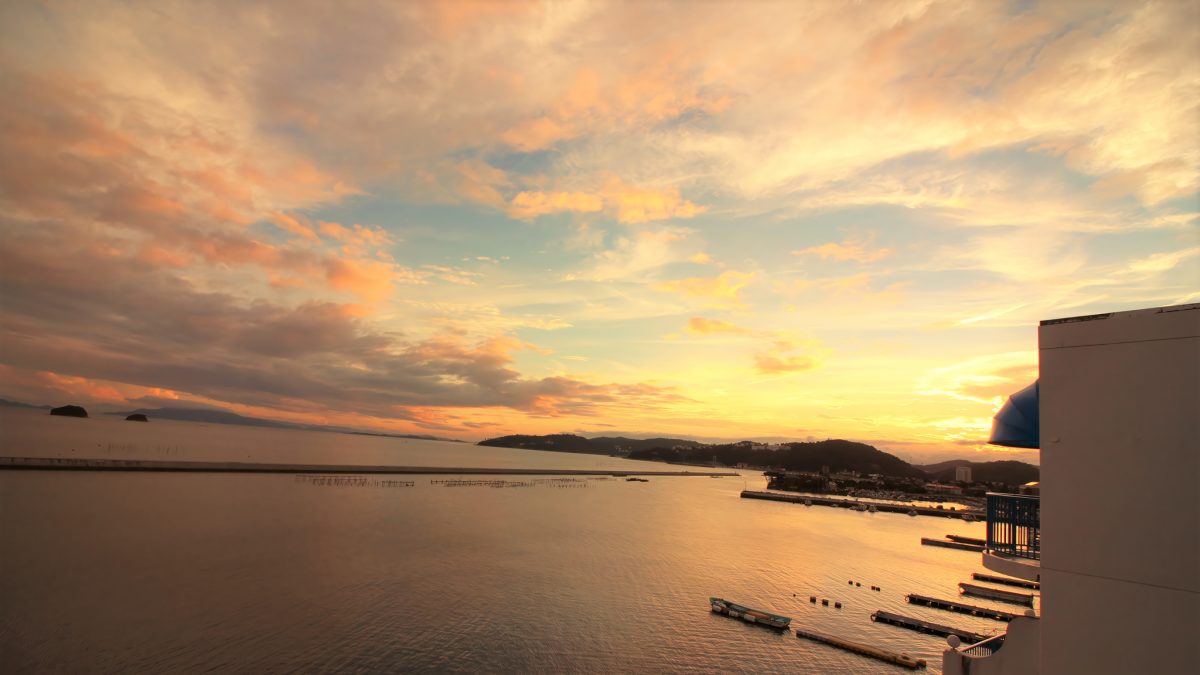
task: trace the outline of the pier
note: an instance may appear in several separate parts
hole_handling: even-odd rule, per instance
[[[850,641],[797,627],[795,631],[798,638],[805,638],[833,646],[848,651],[912,669],[925,668],[927,664],[924,660],[916,659],[905,654],[891,652],[874,647]]]
[[[997,589],[961,582],[959,584],[960,592],[964,594],[979,597],[1032,607],[1034,595],[1030,594],[1019,593]]]
[[[874,506],[878,512],[908,514],[954,518],[960,518],[967,515],[977,518],[982,518],[982,512],[971,510],[960,510],[940,509],[885,502],[863,501],[852,499],[801,494],[792,495],[761,491],[745,490],[741,492],[741,498],[755,499],[847,508]]]
[[[177,472],[258,473],[321,474],[387,474],[410,475],[523,475],[546,476],[601,476],[616,477],[639,476],[738,476],[736,472],[729,471],[721,472],[619,470],[542,469],[526,468],[428,467],[404,467],[400,466],[305,464],[121,459],[103,459],[0,457],[0,470],[51,470]]]
[[[870,616],[871,620],[896,626],[919,632],[945,637],[954,635],[967,644],[972,644],[980,642],[989,636],[905,616],[891,613],[879,609]]]
[[[972,574],[973,579],[990,583],[1005,585],[1024,588],[1035,590],[1040,590],[1040,583],[1022,580],[977,573]]]
[[[929,538],[921,538],[921,545],[934,546],[962,550],[977,552],[982,552],[985,548],[980,545],[965,543],[954,541]]]
[[[908,594],[905,599],[911,604],[925,606],[948,611],[1007,622],[1021,615],[984,607],[967,604],[915,594]]]

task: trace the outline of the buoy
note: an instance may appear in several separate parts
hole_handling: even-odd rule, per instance
[[[847,582],[849,583],[848,584],[852,585],[855,583],[852,580]]]
[[[861,587],[861,583],[856,582],[856,587]]]
[[[821,601],[823,606],[828,606],[829,604],[829,603],[828,599],[822,599],[822,601]]]
[[[810,603],[816,603],[816,597],[814,596],[810,596]]]
[[[842,603],[840,602],[835,602],[835,608],[839,609],[842,608]]]

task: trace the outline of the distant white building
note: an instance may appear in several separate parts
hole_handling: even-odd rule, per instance
[[[1045,321],[1039,328],[1040,381],[1012,399],[998,415],[992,441],[1015,447],[1041,447],[1042,496],[988,494],[987,546],[982,562],[989,570],[1041,583],[1041,616],[1014,618],[1004,637],[944,651],[944,675],[1031,675],[1200,672],[1196,645],[1200,630],[1200,409],[1200,304]],[[1017,424],[1005,427],[1010,406],[1017,410]],[[1022,418],[1031,419],[1033,434],[1023,435]],[[1130,486],[1154,486],[1150,491]]]
[[[962,494],[963,490],[961,486],[955,485],[935,483],[926,483],[925,488],[928,492],[948,494]]]
[[[960,466],[955,468],[955,481],[970,483],[972,482],[972,468],[968,466]]]

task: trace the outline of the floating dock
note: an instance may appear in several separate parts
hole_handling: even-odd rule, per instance
[[[1026,594],[996,589],[962,582],[958,584],[961,593],[968,595],[1017,604],[1032,607],[1034,598],[1033,594]]]
[[[952,627],[878,610],[871,615],[871,620],[896,626],[919,632],[946,637],[954,634],[967,644],[973,644],[981,641],[990,636],[980,634]]]
[[[934,546],[962,550],[977,552],[982,552],[984,547],[979,545],[946,540],[942,540],[930,538],[921,538],[921,544],[929,546]]]
[[[805,494],[783,494],[762,491],[744,490],[741,494],[741,498],[755,499],[847,508],[862,507],[867,508],[874,506],[878,512],[907,514],[911,512],[917,515],[936,516],[950,518],[960,518],[966,514],[974,518],[984,518],[983,514],[976,510],[960,510],[940,509],[882,502],[864,501],[833,497],[827,497]]]
[[[944,536],[946,539],[960,543],[971,544],[979,546],[986,546],[986,540],[978,538],[952,534],[948,534]]]
[[[972,605],[915,594],[910,594],[905,597],[909,603],[943,610],[1001,621],[1008,622],[1020,615],[984,607]]]
[[[805,638],[833,646],[848,651],[912,669],[925,668],[927,664],[925,660],[917,659],[902,653],[895,653],[858,643],[796,627],[795,632],[798,638]]]
[[[1023,580],[977,573],[973,573],[972,576],[975,580],[998,584],[1030,589],[1035,590],[1040,590],[1040,583]]]
[[[51,470],[188,472],[362,474],[439,475],[531,475],[554,476],[578,475],[587,476],[738,476],[735,472],[652,471],[507,468],[440,467],[407,467],[397,466],[264,463],[120,459],[103,459],[0,457],[0,470]]]

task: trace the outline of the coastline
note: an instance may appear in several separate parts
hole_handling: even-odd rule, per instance
[[[430,467],[408,466],[224,462],[200,461],[170,461],[158,460],[0,457],[0,470],[191,472],[229,473],[300,473],[345,474],[454,475],[462,474],[479,475],[583,475],[625,477],[636,476],[739,476],[736,472],[653,471],[637,470],[498,468],[474,467]]]

